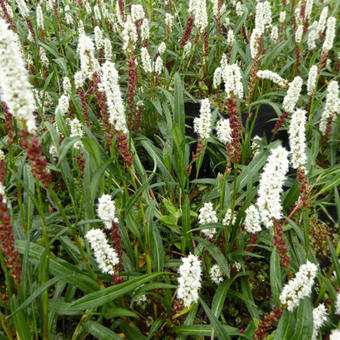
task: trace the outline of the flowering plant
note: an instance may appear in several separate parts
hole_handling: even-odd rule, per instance
[[[340,8],[338,1],[279,1],[165,0],[7,1],[0,1],[0,338],[17,339],[213,339],[336,339],[339,335],[340,294],[339,231],[340,196],[339,185],[340,100],[339,95],[340,48],[338,37]]]

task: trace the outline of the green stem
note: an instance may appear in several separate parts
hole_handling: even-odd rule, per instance
[[[309,210],[306,206],[305,208],[304,206],[303,211],[304,231],[305,243],[306,258],[308,259],[309,257],[309,237],[310,233],[309,216]]]
[[[40,281],[41,279],[41,285],[44,285],[48,281],[49,271],[49,263],[50,253],[46,222],[45,221],[44,209],[44,205],[42,200],[40,188],[40,184],[37,180],[36,185],[39,207],[38,211],[41,218],[41,222],[43,237],[46,249],[46,257],[43,262],[44,262],[44,266],[42,269],[41,276]],[[42,298],[43,320],[43,340],[49,340],[48,327],[48,291],[44,290],[42,294]]]

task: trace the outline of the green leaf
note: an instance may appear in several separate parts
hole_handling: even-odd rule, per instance
[[[276,247],[274,247],[271,255],[270,262],[270,276],[271,292],[273,301],[277,307],[280,305],[280,301],[279,297],[281,293],[282,289],[282,278],[281,273],[280,258],[277,252]]]
[[[89,320],[83,322],[82,325],[86,331],[95,337],[96,339],[101,340],[121,340],[122,338],[108,328],[95,321],[91,321]]]
[[[215,260],[227,277],[228,278],[230,278],[230,272],[229,268],[227,264],[227,260],[223,254],[220,249],[210,242],[204,239],[198,237],[194,237],[194,239],[204,246],[204,247],[211,255]]]
[[[165,207],[171,216],[172,215],[176,217],[176,219],[179,218],[180,214],[180,212],[178,217],[178,211],[175,206],[171,203],[171,201],[165,198],[163,199],[163,203]]]
[[[31,339],[30,330],[27,323],[25,319],[24,311],[20,311],[14,315],[13,319],[14,327],[16,331],[19,340],[20,339]],[[17,300],[16,299],[16,295],[11,295],[9,302],[11,311],[12,310],[16,310],[18,306]]]
[[[159,329],[162,325],[164,320],[160,318],[158,319],[154,322],[153,323],[149,331],[149,333],[147,339],[150,340],[154,339],[154,336],[155,334]]]
[[[340,282],[340,267],[339,258],[335,250],[331,241],[330,241],[328,237],[327,240],[328,244],[332,259],[332,263],[334,267],[337,277],[337,281],[339,285]]]
[[[120,327],[121,327],[127,340],[146,340],[146,339],[140,331],[132,324],[131,323],[131,327],[128,325],[124,323],[122,323]]]
[[[215,334],[216,334],[219,340],[226,340],[230,339],[230,338],[225,331],[220,323],[216,318],[208,306],[204,301],[202,298],[199,298],[201,304],[211,323],[214,330],[215,330]]]
[[[313,330],[313,306],[310,300],[310,298],[303,298],[305,299],[301,300],[297,309],[295,312],[296,321],[294,333],[292,337],[292,339],[310,340],[312,336]]]
[[[233,281],[232,279],[228,279],[228,280],[220,284],[216,290],[216,291],[213,298],[212,305],[211,309],[216,318],[219,318],[221,312],[224,306],[224,304],[229,288]]]
[[[230,287],[235,280],[242,276],[245,276],[250,275],[251,272],[242,272],[227,280],[220,284],[216,290],[212,303],[212,305],[211,309],[214,314],[216,318],[219,318],[220,314],[222,311],[227,294]]]
[[[75,143],[80,140],[80,137],[68,137],[64,139],[60,147],[60,157],[59,155],[57,166],[61,166],[60,165],[70,149],[71,148],[72,148]]]
[[[104,173],[107,168],[112,162],[113,160],[110,158],[100,167],[94,175],[91,181],[90,188],[91,196],[90,194],[90,199],[93,204],[95,198],[96,198],[97,193],[100,182],[105,180]]]
[[[111,319],[117,317],[131,317],[135,318],[139,316],[138,315],[132,311],[129,310],[124,308],[114,307],[112,308],[111,308],[106,311],[105,310],[104,317],[107,319]]]
[[[109,287],[93,293],[91,293],[73,302],[72,305],[76,310],[83,309],[93,309],[113,301],[115,299],[126,294],[135,289],[141,285],[163,274],[164,273],[152,273],[154,274],[149,274],[138,277],[114,286]]]
[[[191,251],[193,250],[191,235],[190,230],[191,225],[190,206],[190,200],[188,195],[185,195],[184,202],[182,209],[183,210],[182,219],[182,247],[182,251],[184,254],[187,248]]]
[[[29,305],[44,291],[48,288],[56,283],[56,282],[60,279],[55,277],[46,282],[45,284],[40,287],[28,298],[13,312],[8,316],[5,319],[10,318],[23,309]]]
[[[152,241],[151,239],[152,250],[153,260],[155,268],[155,271],[159,272],[163,271],[164,267],[164,251],[163,242],[157,224],[153,224],[152,227]]]
[[[176,327],[172,330],[177,334],[179,335],[190,336],[207,336],[207,337],[211,336],[213,327],[210,325],[184,325],[182,326]],[[247,336],[247,335],[239,333],[238,329],[234,327],[223,325],[222,324],[222,328],[224,332],[232,336],[234,335],[251,340],[252,338]]]
[[[50,273],[57,277],[61,280],[65,280],[66,282],[70,283],[79,288],[83,291],[87,292],[91,292],[98,289],[98,283],[92,279],[87,275],[83,274],[77,267],[72,265],[66,261],[61,259],[52,254],[51,253],[49,263],[49,269]],[[41,255],[44,252],[45,248],[31,242],[29,250],[29,254],[30,262],[36,265],[40,265],[40,261]],[[20,253],[24,254],[26,241],[17,240],[16,243],[16,247]]]
[[[293,314],[287,310],[285,310],[282,315],[278,324],[277,329],[275,333],[274,340],[293,339],[292,337],[294,328],[295,322]]]
[[[183,88],[181,79],[179,74],[175,72],[174,79],[174,90],[175,88],[174,96],[174,125],[179,127],[180,134],[182,137],[182,139],[184,139],[185,133],[185,120],[184,103]]]
[[[183,324],[183,326],[191,327],[194,324],[197,313],[199,306],[198,302],[191,307],[189,312]],[[187,338],[183,333],[183,335],[177,338],[177,340],[184,340]],[[195,327],[194,325],[193,327]]]

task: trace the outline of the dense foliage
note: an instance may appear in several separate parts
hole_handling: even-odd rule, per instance
[[[58,0],[0,0],[0,296],[0,339],[254,339],[339,339],[340,292],[339,232],[340,198],[340,110],[339,87],[340,55],[340,1],[330,0],[271,1],[177,0]]]

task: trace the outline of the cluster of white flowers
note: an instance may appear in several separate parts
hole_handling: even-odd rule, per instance
[[[312,50],[316,48],[316,40],[318,39],[318,35],[317,28],[318,23],[319,22],[315,21],[311,24],[313,25],[310,25],[309,30],[307,42],[308,48],[310,50]]]
[[[138,37],[137,35],[136,28],[132,20],[130,15],[128,15],[124,24],[123,30],[121,36],[122,34],[123,44],[123,50],[126,51],[131,49],[133,50]],[[146,20],[143,20],[143,24],[144,22]]]
[[[257,29],[260,33],[261,31],[261,36],[264,32],[265,23],[264,12],[264,3],[260,2],[258,2],[256,6],[255,21],[255,29]]]
[[[337,296],[335,304],[335,314],[340,315],[340,293],[337,293]]]
[[[153,64],[151,60],[151,58],[148,51],[146,47],[142,47],[141,51],[141,55],[142,65],[143,68],[146,73],[152,73],[153,71]]]
[[[139,21],[145,18],[145,14],[142,5],[137,4],[133,4],[132,6],[131,4],[131,17],[133,22]]]
[[[79,36],[83,34],[85,34],[85,32],[84,25],[82,20],[79,20],[78,23],[78,34]]]
[[[326,308],[324,304],[320,304],[319,306],[313,309],[313,328],[312,339],[310,340],[316,340],[318,335],[319,330],[324,324],[327,320],[327,312]]]
[[[3,183],[0,182],[0,195],[2,196],[2,200],[5,204],[6,203],[5,192],[5,185],[4,187]]]
[[[183,49],[184,49],[184,52],[185,56],[188,56],[191,51],[192,45],[192,44],[189,40],[185,45]]]
[[[230,29],[230,21],[229,17],[226,16],[225,19],[225,27],[228,28],[229,27]]]
[[[94,33],[96,49],[99,50],[103,47],[104,42],[103,41],[103,34],[101,29],[99,28],[101,27],[96,26],[94,29]]]
[[[301,109],[296,109],[292,116],[290,124],[288,134],[289,132],[289,142],[292,154],[292,162],[293,168],[298,169],[303,169],[306,173],[306,168],[305,168],[307,156],[306,155],[306,138],[305,133],[306,115],[306,111]]]
[[[261,70],[257,72],[257,77],[263,79],[268,79],[275,83],[276,84],[284,88],[285,88],[288,86],[288,82],[283,78],[280,76],[275,72],[268,70]]]
[[[255,59],[258,53],[259,47],[259,43],[263,33],[259,29],[255,28],[254,28],[251,35],[250,40],[250,48],[251,56],[254,60]]]
[[[234,42],[235,38],[234,37],[234,33],[232,29],[230,28],[227,35],[227,44],[228,46],[232,46]]]
[[[210,274],[210,278],[212,282],[218,285],[222,282],[224,281],[224,275],[222,271],[221,270],[220,266],[218,264],[214,264],[210,269],[209,274]]]
[[[45,66],[47,68],[49,64],[49,60],[46,54],[46,49],[44,47],[40,47],[39,50],[39,54],[40,60],[43,66]]]
[[[240,99],[243,97],[243,85],[241,80],[242,78],[240,69],[238,65],[237,64],[234,64],[230,65],[226,65],[222,70],[222,75],[225,85],[225,90],[227,98],[230,98],[233,93],[236,96]]]
[[[198,218],[199,220],[199,224],[202,225],[212,223],[217,223],[218,221],[216,214],[216,213],[213,208],[213,204],[210,202],[206,203],[204,203],[204,206],[199,210],[199,214]],[[213,238],[213,237],[216,233],[216,228],[210,228],[208,229],[203,229],[202,231],[204,235],[208,238]]]
[[[59,156],[57,149],[55,145],[50,145],[49,150],[49,152],[53,159],[56,160]]]
[[[49,12],[53,11],[53,5],[52,0],[45,0],[45,4],[47,12]]]
[[[213,79],[213,88],[218,89],[221,83],[222,77],[222,71],[221,67],[217,67],[214,72]]]
[[[254,204],[252,204],[245,210],[246,215],[244,223],[245,229],[248,233],[256,233],[260,231],[261,231],[260,220],[260,215],[258,210]]]
[[[147,300],[147,296],[145,294],[141,294],[143,295],[138,296],[135,300],[136,305],[140,306],[146,302]]]
[[[71,94],[71,90],[72,91],[70,79],[66,76],[63,79],[63,90],[65,94]]]
[[[70,137],[83,137],[84,133],[82,125],[78,119],[76,118],[73,119],[69,121],[71,133],[70,132]],[[82,142],[81,141],[77,141],[74,145],[74,148],[78,150],[82,148],[83,146]]]
[[[258,155],[260,147],[261,147],[262,139],[262,138],[257,135],[255,135],[252,139],[252,141],[251,148],[254,153],[254,157],[256,157]]]
[[[169,14],[171,13],[166,13],[165,20],[165,24],[168,28],[169,26],[170,31],[171,31],[173,23],[173,19],[174,19],[173,15]]]
[[[97,71],[99,69],[99,65],[94,55],[95,48],[93,42],[85,33],[81,33],[79,37],[78,46],[78,52],[80,56],[80,64],[81,70],[85,78],[86,77],[87,78],[91,76],[93,72]]]
[[[111,42],[109,38],[105,38],[104,41],[104,56],[105,60],[106,60],[110,61],[112,58],[112,46]]]
[[[114,127],[116,131],[120,131],[124,133],[128,132],[126,124],[125,112],[125,108],[123,102],[121,93],[118,81],[119,80],[119,76],[114,63],[107,61],[102,66],[102,83],[106,96],[108,109],[110,116],[109,121]]]
[[[311,262],[307,261],[307,263],[300,266],[299,270],[296,274],[294,278],[289,281],[284,287],[280,295],[280,300],[282,304],[287,304],[287,308],[289,311],[293,311],[293,309],[299,305],[299,301],[305,297],[310,296],[312,288],[317,272],[317,266]]]
[[[312,11],[313,5],[313,1],[315,0],[306,0],[305,11],[304,18],[306,19],[310,19]]]
[[[112,227],[112,222],[118,223],[118,219],[116,216],[116,209],[115,204],[110,195],[106,194],[103,194],[98,200],[98,202],[97,213],[100,219],[103,220],[106,229],[111,229]]]
[[[276,42],[278,39],[279,35],[278,31],[278,27],[274,26],[275,27],[272,27],[270,34],[272,40]]]
[[[2,196],[2,200],[5,202],[6,202],[4,198],[5,194],[5,188],[4,183],[1,182],[1,179],[0,181],[0,195]],[[4,152],[0,149],[0,161],[4,161],[5,160],[5,156]]]
[[[286,12],[285,11],[281,11],[280,14],[280,18],[279,19],[280,23],[284,23],[286,16]]]
[[[16,0],[16,2],[18,6],[20,12],[22,16],[26,18],[27,17],[29,17],[29,10],[26,5],[26,2],[23,0]]]
[[[329,340],[339,340],[340,338],[340,329],[333,329],[335,330],[331,330],[333,331],[331,332]]]
[[[317,27],[317,31],[318,35],[323,33],[326,27],[326,23],[328,15],[328,6],[325,6],[322,11],[320,15]]]
[[[0,194],[3,198],[2,199],[5,203],[4,195],[5,197],[5,188],[2,182],[0,180]],[[5,156],[4,152],[0,149],[0,161],[4,161],[5,160]]]
[[[58,112],[62,115],[64,115],[68,112],[69,108],[69,96],[66,94],[62,94],[64,95],[61,95],[58,101],[57,107],[56,108],[55,113],[59,113]]]
[[[272,218],[280,219],[282,207],[280,201],[280,196],[285,179],[285,176],[288,170],[288,151],[280,145],[276,148],[271,150],[271,154],[269,156],[260,180],[257,203],[257,205],[260,211],[261,220],[267,228],[271,227],[273,223]]]
[[[147,19],[144,19],[142,24],[140,28],[141,28],[141,39],[144,41],[148,40],[150,36],[150,34],[149,23]]]
[[[198,292],[201,287],[201,274],[202,276],[201,262],[198,257],[191,254],[186,258],[182,258],[182,265],[180,266],[178,271],[180,275],[179,279],[178,277],[179,287],[177,292],[177,296],[179,299],[183,299],[184,307],[189,307],[193,302],[197,302],[199,297]]]
[[[265,1],[263,4],[263,15],[264,25],[269,28],[272,24],[272,16],[271,5],[269,1]]]
[[[0,19],[0,75],[2,92],[1,99],[2,101],[6,102],[10,113],[19,120],[25,121],[28,132],[33,133],[36,131],[36,125],[33,113],[35,109],[35,102],[32,90],[32,87],[29,82],[28,73],[25,67],[25,62],[20,47],[18,36],[8,28],[8,24],[2,19]]]
[[[159,75],[160,75],[163,68],[163,60],[159,55],[156,59],[155,64],[155,73]]]
[[[83,73],[80,71],[79,71],[74,74],[74,80],[75,88],[77,89],[81,88],[84,84],[85,79],[84,78]]]
[[[327,28],[325,36],[325,39],[321,50],[327,52],[332,49],[335,35],[336,23],[336,18],[334,17],[329,17],[327,21]]]
[[[228,209],[222,221],[223,225],[228,226],[229,226],[231,220],[231,216],[232,210],[230,209]],[[234,214],[233,219],[231,224],[234,225],[236,221],[236,214],[234,210]]]
[[[2,184],[5,184],[0,181],[0,195],[2,196],[2,200],[4,201],[5,191],[5,186]],[[0,148],[0,162],[5,160],[5,154]]]
[[[211,130],[211,112],[209,99],[202,99],[201,102],[200,113],[200,117],[196,117],[194,120],[194,131],[198,134],[201,139],[205,139],[209,137]]]
[[[242,16],[243,14],[243,10],[242,5],[240,1],[239,0],[236,4],[235,8],[237,16]]]
[[[119,259],[118,255],[114,249],[110,246],[105,235],[103,231],[99,229],[92,229],[88,231],[85,237],[90,243],[91,247],[94,251],[94,255],[101,271],[109,274],[113,276],[114,272],[113,267],[119,263]]]
[[[94,16],[96,20],[100,22],[101,20],[101,14],[98,4],[95,4],[93,8]]]
[[[293,81],[289,83],[289,87],[283,101],[282,107],[285,112],[292,113],[299,98],[302,87],[303,80],[300,76],[296,76],[293,80]]]
[[[213,0],[213,15],[216,17],[218,17],[218,15],[222,16],[225,12],[226,10],[226,6],[224,2],[220,8],[219,7],[219,2],[221,1],[217,0]]]
[[[295,33],[295,40],[297,44],[301,43],[302,39],[303,32],[304,26],[301,24],[300,23],[297,27],[297,29]]]
[[[312,95],[315,89],[317,76],[318,74],[318,69],[317,65],[313,65],[310,69],[309,71],[307,83],[307,93],[310,97]]]
[[[301,24],[302,22],[300,18],[301,9],[300,6],[297,6],[294,11],[294,14],[296,23],[300,23]]]
[[[202,33],[208,25],[208,21],[207,8],[206,0],[196,0],[196,4],[194,12],[194,21],[198,31]]]
[[[36,19],[37,25],[40,29],[44,30],[44,17],[41,6],[40,5],[39,3],[36,7]]]
[[[220,141],[224,144],[233,142],[232,141],[232,134],[231,136],[232,131],[230,125],[229,119],[223,119],[223,118],[219,120],[216,126],[217,137],[219,141]]]
[[[163,42],[159,45],[158,49],[158,53],[161,55],[163,55],[166,50],[166,46],[165,42]]]
[[[66,5],[64,9],[65,20],[67,24],[68,25],[72,25],[74,20],[70,12],[70,8],[69,5]]]
[[[87,1],[85,1],[85,10],[88,15],[91,15],[92,13],[92,8],[89,2]]]
[[[327,88],[327,94],[325,107],[321,117],[320,124],[319,128],[323,135],[325,135],[328,122],[331,119],[335,119],[336,115],[336,114],[340,113],[339,87],[339,86],[337,82],[338,81],[332,80],[329,84]]]
[[[31,31],[29,31],[27,36],[27,40],[30,42],[34,43],[34,41]],[[41,59],[41,54],[40,57]],[[40,51],[39,52],[40,54]]]

